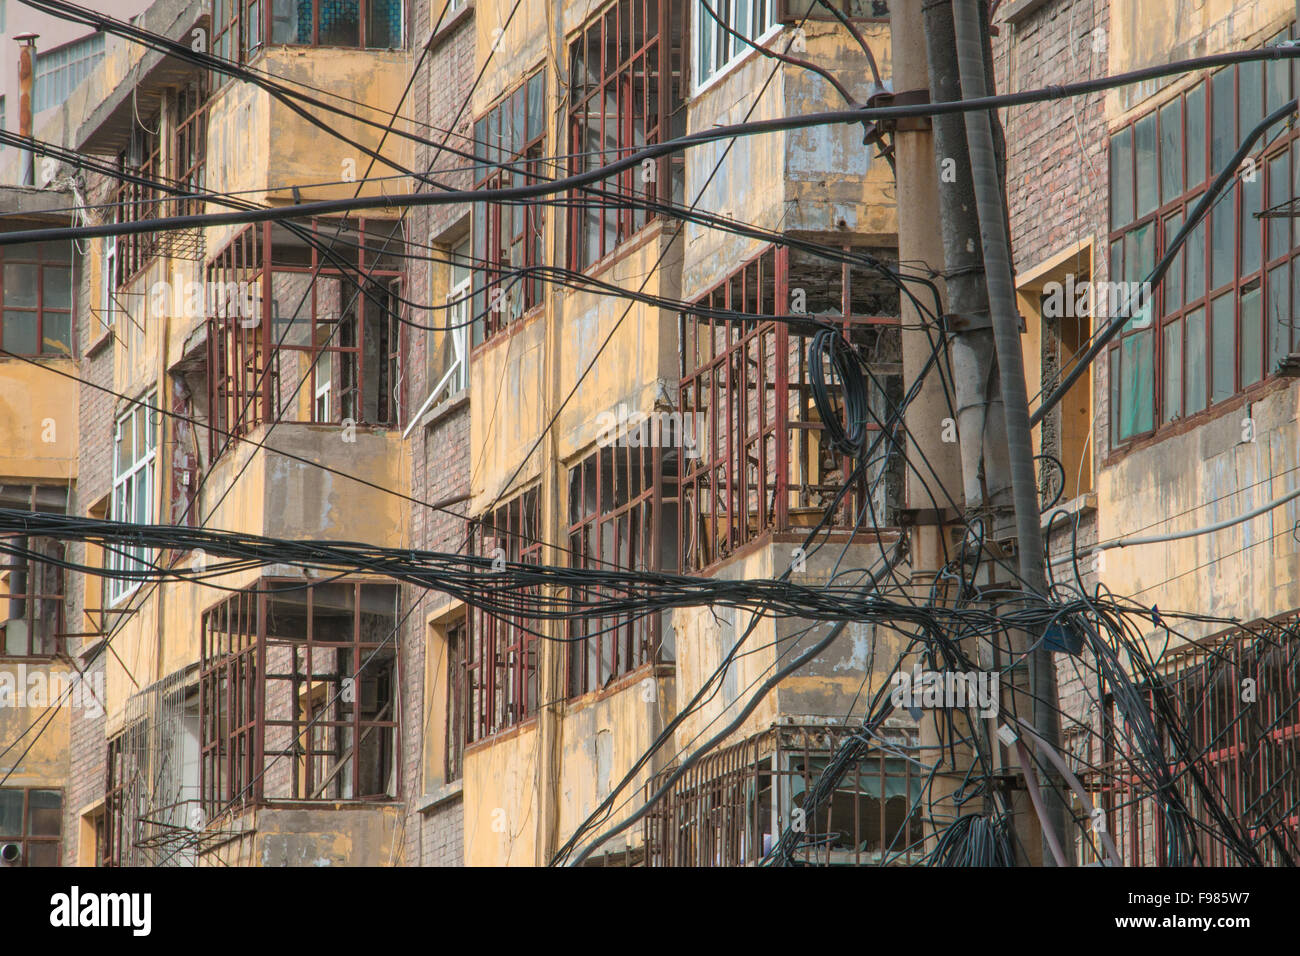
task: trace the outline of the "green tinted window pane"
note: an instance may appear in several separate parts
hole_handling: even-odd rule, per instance
[[[11,839],[21,838],[23,834],[23,813],[24,793],[23,789],[0,789],[0,838]]]
[[[1165,326],[1163,334],[1163,353],[1162,358],[1163,380],[1163,388],[1162,397],[1164,422],[1170,422],[1181,416],[1182,384],[1182,331],[1181,322],[1177,320]]]
[[[1152,308],[1147,287],[1143,284],[1154,268],[1155,256],[1155,223],[1149,223],[1131,231],[1126,237],[1125,263],[1126,267],[1124,288],[1113,288],[1116,301],[1110,303],[1111,313],[1132,316],[1131,327],[1142,328],[1150,325]]]
[[[1239,73],[1239,130],[1242,138],[1264,119],[1263,105],[1264,99],[1263,85],[1264,71],[1262,61],[1241,63],[1238,67]]]
[[[1273,158],[1269,163],[1269,182],[1268,207],[1272,209],[1291,199],[1290,186],[1289,151],[1284,150],[1280,155]],[[1266,220],[1268,233],[1268,246],[1267,255],[1269,259],[1276,259],[1290,250],[1291,218],[1285,214],[1270,217]]]
[[[71,313],[56,313],[46,312],[43,319],[41,353],[48,354],[71,355]]]
[[[1177,99],[1160,110],[1161,155],[1160,170],[1162,202],[1169,202],[1183,193],[1183,160],[1182,99]]]
[[[360,0],[318,0],[319,17],[318,26],[318,39],[321,46],[357,47],[360,42]]]
[[[1111,229],[1119,229],[1133,220],[1133,197],[1132,193],[1133,167],[1131,133],[1130,129],[1125,129],[1111,138]]]
[[[1187,159],[1187,187],[1194,187],[1204,182],[1207,177],[1205,168],[1206,136],[1205,122],[1206,110],[1205,83],[1202,83],[1186,95],[1186,123],[1187,127],[1185,148]]]
[[[1241,295],[1240,316],[1240,381],[1243,388],[1257,381],[1262,377],[1263,343],[1262,315],[1263,311],[1263,298],[1262,289],[1259,285]]]
[[[1125,339],[1121,345],[1121,414],[1120,435],[1122,439],[1151,430],[1153,426],[1153,403],[1154,387],[1152,342],[1154,338],[1150,329]]]
[[[47,266],[43,270],[43,307],[47,309],[57,309],[70,310],[72,297],[71,282],[71,270],[65,267]]]
[[[1108,379],[1109,383],[1109,406],[1110,440],[1112,447],[1119,442],[1119,425],[1121,410],[1120,397],[1120,378],[1119,357],[1120,353],[1118,348],[1112,348],[1109,353]]]
[[[527,100],[528,106],[528,120],[527,124],[528,138],[532,140],[542,136],[544,132],[545,114],[545,72],[538,72],[529,80]]]
[[[1240,219],[1241,253],[1241,275],[1247,275],[1260,269],[1262,221],[1254,215],[1262,210],[1263,176],[1257,174],[1252,182],[1243,181],[1241,185],[1242,203]]]
[[[1268,312],[1266,326],[1266,334],[1268,338],[1268,359],[1266,365],[1266,374],[1272,374],[1277,368],[1279,362],[1289,353],[1291,316],[1290,299],[1290,274],[1289,263],[1285,263],[1270,271],[1268,282]]]
[[[1176,312],[1182,307],[1183,267],[1186,256],[1186,243],[1184,246],[1173,259],[1162,281],[1162,288],[1164,295],[1164,311],[1166,315]],[[1166,249],[1171,245],[1183,223],[1182,213],[1175,213],[1165,219],[1164,230]]]
[[[58,790],[34,790],[29,793],[28,836],[57,836],[61,833],[62,810],[62,796]]]
[[[1204,409],[1206,400],[1206,375],[1207,359],[1205,347],[1205,318],[1203,309],[1195,309],[1185,320],[1184,356],[1185,380],[1185,402],[1184,415],[1190,415]]]
[[[1232,66],[1215,73],[1211,81],[1212,116],[1211,135],[1211,170],[1216,172],[1224,168],[1238,148],[1235,125],[1235,108],[1234,73]]]
[[[1286,103],[1290,97],[1291,76],[1294,66],[1292,60],[1277,60],[1266,63],[1267,89],[1266,112],[1271,113]],[[1273,46],[1286,39],[1286,31],[1282,31],[1269,41],[1268,45]]]
[[[0,341],[6,351],[22,355],[38,355],[37,326],[37,314],[33,312],[5,310],[3,314],[3,330]]]
[[[36,308],[38,304],[38,276],[39,268],[36,264],[14,263],[5,263],[3,271],[4,295],[4,307]]]
[[[1137,214],[1139,218],[1154,210],[1159,205],[1158,186],[1158,177],[1160,169],[1157,152],[1157,115],[1153,113],[1135,123],[1135,160],[1137,195]]]
[[[1234,295],[1228,294],[1213,301],[1211,315],[1211,404],[1215,404],[1232,396],[1235,391],[1236,358],[1234,344]]]
[[[1232,281],[1234,277],[1235,203],[1235,184],[1223,192],[1214,206],[1211,215],[1211,288],[1217,288]]]
[[[71,243],[67,241],[51,241],[40,244],[40,258],[46,263],[71,263]]]
[[[1185,261],[1186,265],[1185,282],[1185,302],[1192,302],[1205,295],[1206,228],[1204,219],[1189,233],[1185,246]]]

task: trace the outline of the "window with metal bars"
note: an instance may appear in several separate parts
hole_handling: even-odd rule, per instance
[[[5,544],[26,554],[0,554],[0,657],[49,658],[62,652],[65,615],[65,573],[59,563],[64,560],[66,548],[63,542],[41,537],[15,535],[2,538]],[[68,496],[67,487],[19,485],[0,485],[0,508],[65,515]]]
[[[473,227],[475,269],[471,344],[480,345],[541,304],[542,280],[530,272],[543,264],[543,206],[532,203],[491,202],[474,204]],[[505,189],[542,181],[546,130],[546,93],[545,70],[538,70],[475,122],[476,189]]]
[[[162,115],[159,110],[146,119],[133,122],[130,136],[132,144],[118,156],[118,167],[125,174],[156,184],[163,178],[161,162],[161,139]],[[118,221],[126,223],[148,221],[164,214],[162,199],[165,193],[159,186],[122,179],[116,189],[116,214]],[[147,266],[155,254],[157,234],[134,233],[117,236],[115,262],[116,266],[115,287],[123,286]]]
[[[271,223],[252,226],[240,233],[208,265],[210,455],[213,460],[223,452],[231,435],[243,436],[265,422],[396,425],[400,416],[401,340],[399,320],[402,242],[399,225],[382,220],[313,221],[310,227],[328,253]]]
[[[494,615],[472,608],[468,618],[465,658],[466,742],[471,743],[525,722],[536,713],[538,702],[537,657],[538,649],[537,622],[526,615]],[[540,537],[539,491],[531,488],[472,523],[470,538],[473,555],[511,562],[539,564],[543,546]],[[522,598],[537,592],[532,588],[523,588]]]
[[[1256,633],[1237,632],[1180,648],[1170,654],[1169,673],[1136,689],[1151,722],[1161,712],[1159,749],[1168,759],[1171,784],[1190,816],[1175,830],[1152,796],[1152,781],[1137,758],[1139,740],[1109,694],[1086,740],[1085,780],[1125,866],[1242,865],[1217,833],[1221,828],[1211,810],[1221,810],[1267,866],[1300,864],[1300,776],[1296,765],[1300,735],[1300,624],[1294,616],[1269,623]],[[1084,853],[1101,858],[1100,843],[1085,841]],[[1180,736],[1186,748],[1174,746]]]
[[[569,542],[571,566],[576,569],[654,571],[673,571],[677,564],[677,481],[679,448],[649,447],[624,444],[600,449],[569,470]],[[662,616],[625,614],[575,616],[568,623],[568,695],[577,696],[602,689],[616,678],[661,659]],[[600,604],[600,587],[575,589],[574,600]]]
[[[172,136],[172,177],[174,184],[188,194],[197,194],[204,191],[204,171],[206,155],[207,120],[207,82],[198,81],[177,92],[174,107],[176,120]],[[172,205],[172,215],[196,215],[203,212],[204,203],[200,199],[191,198]]]
[[[393,584],[352,581],[303,586],[301,582],[264,578],[257,587],[238,593],[204,613],[201,630],[200,705],[200,793],[208,819],[233,805],[392,799],[398,796],[397,652],[393,634],[396,624],[397,588]]]
[[[63,792],[58,789],[32,788],[0,788],[0,846],[14,845],[17,849],[18,857],[11,865],[23,867],[55,867],[61,865],[61,847],[63,804]]]
[[[851,761],[823,806],[805,809],[805,798],[841,748],[855,745],[851,728],[791,724],[761,733],[705,757],[687,776],[679,780],[655,806],[645,821],[646,865],[713,867],[754,865],[765,857],[795,820],[798,811],[803,835],[792,856],[800,865],[855,865],[914,864],[924,856],[922,799],[924,776],[918,761],[907,753],[918,749],[914,732],[893,729]],[[656,791],[674,768],[666,768],[651,781],[646,792]]]
[[[569,132],[570,176],[602,167],[685,131],[683,100],[683,0],[616,0],[594,17],[570,45]],[[567,216],[569,267],[583,270],[607,255],[656,216],[653,211],[635,202],[668,201],[681,196],[683,166],[680,157],[662,157],[616,174],[599,184],[571,193]]]
[[[444,769],[444,783],[461,779],[463,768],[463,755],[466,738],[467,718],[469,707],[468,661],[466,655],[469,647],[468,638],[468,623],[464,618],[446,626],[445,637],[447,652],[447,688],[446,739]]]
[[[699,311],[681,317],[682,369],[678,405],[681,415],[695,423],[699,454],[684,459],[681,472],[680,542],[682,571],[704,571],[769,532],[813,527],[820,522],[844,483],[852,477],[852,463],[831,446],[813,403],[808,346],[817,329],[829,322],[837,326],[872,372],[868,379],[870,463],[830,515],[830,528],[876,529],[896,526],[902,493],[901,443],[880,435],[880,425],[902,399],[902,363],[897,294],[868,270],[855,264],[829,262],[782,248],[768,248],[694,303]],[[832,397],[840,401],[838,380],[826,374]],[[739,317],[721,317],[728,312],[745,313]]]
[[[1290,62],[1279,60],[1231,65],[1115,130],[1110,138],[1110,288],[1106,298],[1107,316],[1129,319],[1108,353],[1111,447],[1120,446],[1219,404],[1274,375],[1287,356],[1300,346],[1294,315],[1300,302],[1300,234],[1296,234],[1294,198],[1300,188],[1300,142],[1295,131],[1277,127],[1256,151],[1188,239],[1150,302],[1125,316],[1117,308],[1163,256],[1193,208],[1254,126],[1293,95]],[[1269,43],[1287,39],[1285,30]]]

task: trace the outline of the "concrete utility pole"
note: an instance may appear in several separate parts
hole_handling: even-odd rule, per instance
[[[959,113],[933,117],[933,134],[899,130],[896,136],[900,260],[923,260],[943,270],[948,302],[947,321],[965,516],[983,519],[985,545],[995,551],[1013,534],[1019,541],[1020,573],[1032,591],[1044,593],[1044,567],[1019,331],[1010,272],[1005,211],[988,115],[977,114],[988,138],[970,140],[980,146],[978,185],[965,120]],[[927,88],[932,102],[963,97],[952,3],[941,0],[895,0],[890,9],[895,93]],[[1034,708],[1034,726],[1048,742],[1057,747],[1055,676],[1049,652],[1035,654],[1029,687],[1015,691],[1016,703],[1029,708],[1028,688],[1038,696],[1044,674],[1052,681],[1043,708]],[[920,403],[907,422],[914,444],[928,457],[951,454],[951,445],[941,445],[939,424],[945,412],[932,402]],[[1042,844],[1022,792],[1014,795],[1007,810],[1015,815],[1026,862],[1039,862]],[[980,55],[972,64],[980,75],[967,78],[967,88],[991,86],[991,58],[983,55],[988,36],[981,28],[976,35]],[[930,346],[904,338],[904,374],[914,375]],[[968,751],[941,757],[954,763],[947,771],[964,773],[974,756]],[[957,0],[964,7],[987,24],[987,6],[974,0]],[[1017,495],[1019,471],[1029,467],[1028,505]],[[957,810],[946,802],[952,787],[943,785],[935,801],[946,814]],[[967,728],[984,736],[1000,771],[1000,754],[984,727]],[[1003,280],[993,286],[985,269],[986,258],[1000,270]],[[937,728],[922,721],[923,743],[933,744]],[[1013,651],[1024,653],[1031,639],[1017,634]],[[1053,819],[1054,832],[1066,841],[1065,819]],[[1017,443],[1009,441],[1010,429],[1023,420]],[[1064,814],[1064,803],[1057,798],[1048,804]],[[997,190],[988,196],[988,176]],[[909,502],[916,501],[914,489],[909,485]],[[1003,405],[1007,395],[1018,410]],[[1025,575],[1026,566],[1036,569],[1036,575]]]
[[[964,113],[984,260],[989,306],[999,370],[1014,507],[1019,569],[1023,589],[1029,594],[1046,595],[1045,554],[1041,532],[1040,511],[1020,333],[1020,320],[1016,310],[1005,202],[994,143],[992,111]],[[981,0],[954,0],[952,14],[963,98],[978,98],[986,95],[988,66],[988,6]],[[1035,647],[1029,658],[1034,732],[1049,746],[1060,753],[1059,705],[1053,656],[1041,643],[1041,635],[1030,635]],[[1073,841],[1069,826],[1070,816],[1062,784],[1054,768],[1045,772],[1043,827],[1044,843],[1059,842],[1062,865],[1072,865]],[[1056,862],[1054,856],[1042,853],[1044,866]]]

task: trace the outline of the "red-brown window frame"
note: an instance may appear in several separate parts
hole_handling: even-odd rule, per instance
[[[473,607],[468,616],[466,662],[466,743],[471,744],[524,723],[535,715],[538,705],[538,639],[535,620],[525,615],[502,617]],[[483,557],[502,557],[510,563],[539,564],[544,546],[540,538],[540,495],[536,487],[521,493],[474,522],[470,530],[471,554]],[[522,593],[526,596],[534,591],[527,588]]]
[[[473,234],[475,268],[471,347],[481,345],[541,305],[543,281],[531,272],[543,265],[544,206],[533,202],[508,203],[474,203]],[[474,122],[476,158],[475,189],[504,189],[542,182],[547,123],[547,96],[546,69],[536,70]],[[513,274],[525,269],[522,278]]]
[[[1113,450],[1156,434],[1176,422],[1205,413],[1275,377],[1276,360],[1300,346],[1300,332],[1293,328],[1282,349],[1275,350],[1274,322],[1292,322],[1300,303],[1300,235],[1288,216],[1256,219],[1244,196],[1257,188],[1260,211],[1277,204],[1300,189],[1300,139],[1294,129],[1265,139],[1267,152],[1255,160],[1255,183],[1246,182],[1239,174],[1192,234],[1163,281],[1151,306],[1152,322],[1144,330],[1127,326],[1107,352],[1110,383],[1110,445]],[[1153,230],[1151,266],[1163,256],[1167,245],[1219,171],[1213,167],[1215,77],[1232,77],[1232,128],[1226,133],[1229,156],[1258,120],[1242,121],[1242,79],[1257,68],[1259,119],[1290,97],[1293,82],[1288,61],[1228,66],[1111,131],[1109,145],[1112,195],[1122,196],[1129,216],[1116,223],[1116,199],[1110,200],[1110,282],[1142,280],[1128,268],[1128,241],[1144,228]],[[1122,351],[1144,336],[1151,336],[1151,426],[1120,435],[1125,388]],[[1215,399],[1214,303],[1231,299],[1231,387]],[[1136,141],[1138,124],[1153,121],[1155,207],[1139,214],[1139,176]],[[1166,142],[1162,127],[1169,109],[1178,103],[1181,189],[1166,197],[1163,178]],[[1258,363],[1243,365],[1243,299],[1258,292]],[[1231,279],[1214,284],[1214,231],[1227,221],[1233,229]],[[1192,154],[1188,150],[1190,97],[1201,97],[1203,143],[1195,161],[1201,177],[1190,183]],[[1189,389],[1188,331],[1194,320],[1201,341],[1199,404]],[[1259,239],[1258,262],[1243,275],[1243,232],[1248,223]],[[1187,264],[1199,241],[1202,281],[1200,292],[1190,297]],[[1117,139],[1127,136],[1127,183],[1115,181]],[[1176,339],[1178,354],[1177,398],[1171,385],[1169,345]],[[1275,163],[1279,159],[1291,165],[1280,190],[1276,181]],[[1283,295],[1272,286],[1273,277],[1290,266]],[[1287,86],[1287,94],[1272,96],[1273,69]],[[1287,38],[1285,30],[1268,44]],[[1171,294],[1172,283],[1179,283],[1179,292]]]
[[[460,618],[446,626],[445,635],[447,650],[447,697],[444,772],[444,782],[450,783],[461,778],[463,773],[463,758],[467,732],[467,715],[469,711],[469,683],[466,654],[468,649],[468,618]]]
[[[683,0],[614,0],[591,19],[569,45],[570,81],[568,112],[569,176],[607,165],[670,137],[673,119],[682,106],[685,62]],[[675,180],[683,166],[681,157],[661,157],[653,161],[654,178],[647,183],[644,165],[622,171],[598,185],[571,192],[567,218],[568,267],[579,270],[590,268],[658,215],[642,205],[629,204],[628,198],[651,202],[671,200]],[[593,83],[580,87],[579,80],[593,62],[595,78]],[[593,150],[586,139],[594,128],[599,145]],[[588,229],[595,228],[595,248],[588,242]],[[644,30],[653,15],[654,33]],[[636,44],[636,29],[640,28],[643,42]],[[605,146],[611,126],[613,145]],[[613,100],[612,114],[603,107]]]
[[[831,453],[810,395],[808,345],[815,330],[829,322],[851,337],[878,329],[898,328],[899,317],[853,314],[849,264],[841,266],[839,315],[821,317],[819,326],[789,312],[791,298],[790,249],[768,246],[695,302],[696,308],[751,313],[754,319],[720,318],[703,311],[681,315],[682,364],[678,406],[683,417],[694,421],[701,454],[684,459],[681,481],[680,567],[685,574],[706,570],[768,532],[813,526],[825,512],[822,506],[852,475],[852,463],[842,455],[822,473]],[[864,472],[841,502],[828,525],[832,528],[854,527],[859,512],[872,519],[866,508],[870,477]],[[876,527],[891,526],[885,515],[874,515]],[[866,427],[873,441],[880,427],[869,421]],[[792,455],[799,482],[791,482],[790,465]]]
[[[19,355],[44,358],[59,357],[71,358],[75,354],[76,318],[76,295],[73,286],[73,260],[70,251],[67,259],[48,258],[43,244],[31,243],[13,245],[0,249],[0,342],[0,349]],[[37,301],[35,306],[17,306],[6,301],[4,274],[6,265],[29,266],[35,269]],[[10,314],[20,314],[34,318],[37,350],[31,353],[18,351],[15,343],[6,343],[3,331]],[[68,290],[69,308],[58,308],[47,304],[45,287],[47,271],[62,269],[66,274],[65,284]],[[66,320],[68,351],[45,350],[46,317],[61,316]],[[51,245],[66,247],[58,242]]]
[[[46,660],[62,655],[64,648],[66,589],[66,572],[56,562],[62,561],[67,553],[65,544],[54,539],[15,535],[6,535],[0,540],[19,539],[22,547],[32,551],[47,547],[50,562],[32,559],[21,565],[17,556],[0,553],[0,572],[9,571],[11,576],[15,570],[26,569],[28,583],[23,592],[6,593],[1,600],[8,606],[10,602],[21,600],[26,602],[24,620],[27,626],[26,653],[8,654],[4,622],[0,620],[0,659],[25,659]],[[14,497],[12,493],[13,488],[27,489],[27,508],[34,512],[66,514],[67,489],[54,486],[0,484],[0,502],[7,502]],[[37,571],[53,579],[53,586],[32,588],[31,581]],[[37,647],[37,621],[49,629],[48,639]],[[38,604],[44,605],[38,614]]]
[[[259,315],[247,317],[236,308],[218,309],[208,320],[208,392],[210,461],[224,452],[230,436],[242,437],[266,422],[332,424],[352,423],[382,426],[397,425],[402,396],[394,393],[400,381],[401,329],[396,313],[401,304],[394,293],[404,275],[400,268],[378,269],[380,258],[392,255],[392,221],[359,219],[355,222],[358,248],[335,253],[355,256],[355,271],[340,269],[315,246],[298,247],[301,262],[280,258],[272,223],[253,225],[240,232],[208,263],[206,274],[210,287],[260,288]],[[376,358],[381,380],[373,386],[376,411],[373,422],[364,414],[369,398],[366,374],[366,309],[375,305],[365,293],[354,289],[363,274],[371,296],[382,296],[388,307],[376,326],[381,337]],[[273,313],[274,291],[269,295],[266,278],[269,272],[273,284],[277,276],[295,274],[313,277],[304,316],[278,317]],[[289,414],[298,400],[296,392],[281,384],[281,360],[303,352],[312,358],[305,385],[311,390],[310,414],[305,420]],[[321,279],[339,282],[340,302],[350,302],[351,314],[334,320],[321,316]],[[317,396],[323,356],[339,360],[342,381],[336,384],[331,367],[328,415],[318,415]],[[330,245],[339,221],[313,220],[309,227],[319,240]],[[288,318],[305,325],[306,344],[291,342],[282,323]],[[367,241],[368,223],[378,227],[378,233]]]
[[[199,80],[176,92],[175,108],[176,123],[172,136],[172,162],[175,184],[188,194],[198,194],[204,191],[207,138],[208,92],[206,80]],[[187,198],[174,205],[174,215],[198,215],[204,211],[205,202],[198,198]]]
[[[569,469],[569,545],[571,566],[575,569],[616,569],[640,571],[671,571],[676,569],[676,541],[664,542],[665,529],[675,537],[679,524],[676,516],[678,459],[682,449],[647,444],[619,444],[600,448]],[[662,628],[661,614],[604,616],[593,614],[575,616],[567,622],[567,691],[570,698],[600,690],[615,678],[660,660]],[[599,603],[601,588],[574,588],[574,599]]]
[[[133,151],[139,151],[139,162],[130,162],[130,151],[119,154],[118,166],[125,173],[155,183],[162,181],[162,111],[158,110],[148,121],[135,123],[132,127]],[[162,200],[167,192],[159,186],[139,183],[123,179],[116,188],[116,214],[119,222],[141,222],[157,218],[162,214]],[[129,233],[117,237],[115,289],[123,286],[145,269],[154,257],[158,240],[157,234]]]
[[[55,787],[0,787],[0,792],[10,792],[21,791],[23,795],[23,808],[19,834],[0,834],[0,844],[11,843],[18,843],[22,846],[21,865],[27,868],[31,844],[37,844],[42,846],[55,845],[55,860],[53,866],[62,866],[63,825],[62,814],[66,809],[66,796],[62,788]],[[31,806],[32,794],[37,791],[58,794],[60,803],[60,816],[59,833],[55,835],[39,835],[26,833],[31,826]]]
[[[356,44],[322,43],[320,39],[321,0],[313,0],[311,16],[311,39],[306,42],[273,39],[273,0],[214,0],[212,10],[213,35],[212,52],[218,57],[239,62],[247,62],[268,45],[307,48],[379,50],[405,49],[411,0],[398,0],[402,7],[399,46],[374,47],[369,43],[369,10],[373,0],[356,0],[358,13]],[[224,17],[223,10],[230,10],[230,17]]]
[[[392,649],[392,704],[396,704],[400,674],[400,655],[391,634],[378,634],[375,640],[362,640],[363,593],[368,589],[398,590],[396,584],[381,580],[324,581],[305,587],[292,579],[263,578],[252,588],[238,592],[207,610],[202,617],[199,682],[200,732],[200,800],[209,819],[232,807],[356,803],[397,800],[401,794],[401,774],[396,773],[394,793],[368,794],[362,792],[361,764],[356,747],[375,731],[391,733],[393,752],[400,755],[400,728],[395,709],[389,719],[362,718],[362,673],[386,642]],[[302,737],[321,729],[334,730],[338,741],[352,740],[350,763],[352,797],[317,794],[336,777],[339,766],[317,781],[313,759],[319,752],[301,753]],[[339,640],[316,636],[312,597],[317,589],[351,587],[351,637]],[[268,606],[276,591],[305,592],[306,632],[300,640],[269,635]],[[292,687],[290,718],[268,716],[268,684],[272,680]],[[268,649],[273,647],[291,653],[294,669],[287,674],[268,668]],[[328,710],[316,714],[314,697],[323,687],[327,705],[347,704],[351,713],[344,719],[330,719]],[[319,672],[312,654],[323,654],[328,664],[331,652],[346,650],[350,657],[338,670]],[[279,783],[293,793],[275,793],[276,781],[267,781],[272,764],[288,756],[288,776]],[[268,749],[268,728],[288,728],[289,751]],[[299,650],[306,667],[306,680],[299,675]],[[396,627],[395,604],[392,619]]]

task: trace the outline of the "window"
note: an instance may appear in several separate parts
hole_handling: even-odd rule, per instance
[[[694,83],[697,88],[743,57],[756,45],[764,43],[774,35],[779,26],[776,0],[694,0],[694,28],[695,32]]]
[[[178,92],[175,101],[175,123],[172,136],[173,146],[172,152],[173,180],[187,195],[204,192],[204,169],[206,154],[207,112],[207,95],[204,83],[195,83]],[[203,212],[204,202],[193,197],[172,205],[174,215],[197,215]]]
[[[49,242],[9,246],[0,251],[0,300],[3,304],[3,320],[0,324],[0,349],[23,356],[72,356],[72,289],[71,248],[68,243]]]
[[[475,261],[482,268],[475,274],[473,345],[479,345],[541,303],[542,281],[527,271],[542,266],[542,206],[535,203],[475,203],[473,226]],[[517,187],[541,181],[546,122],[545,72],[540,70],[475,122],[475,150],[478,163],[474,185],[478,190]]]
[[[1137,698],[1149,713],[1130,715],[1131,720],[1150,720],[1156,708],[1173,718],[1154,721],[1163,728],[1175,720],[1185,739],[1176,744],[1162,728],[1158,753],[1169,755],[1167,775],[1188,820],[1174,828],[1151,795],[1148,754],[1137,755],[1124,713],[1109,693],[1088,737],[1080,762],[1090,769],[1082,783],[1096,798],[1124,866],[1225,866],[1245,863],[1225,842],[1211,835],[1220,828],[1215,814],[1225,814],[1254,847],[1263,865],[1293,865],[1300,857],[1300,782],[1295,775],[1295,742],[1300,735],[1300,701],[1296,694],[1296,619],[1291,617],[1187,645],[1171,652],[1167,672],[1137,687]],[[1274,690],[1254,700],[1241,700],[1245,681]],[[1199,754],[1194,770],[1174,754]]]
[[[450,264],[443,268],[447,278],[447,291],[444,299],[445,309],[430,312],[430,325],[446,327],[440,330],[426,332],[426,380],[432,387],[420,414],[443,399],[456,395],[468,386],[468,348],[472,279],[471,243],[467,238],[450,251]],[[435,301],[435,293],[430,289],[430,301]]]
[[[403,49],[404,0],[213,0],[214,52],[220,57],[242,61],[250,58],[262,48],[268,34],[272,44],[378,49]]]
[[[682,110],[681,0],[619,0],[591,21],[570,47],[569,174],[574,175],[610,164],[652,144],[685,132]],[[653,201],[680,194],[681,163],[663,156],[651,166],[629,168],[581,194],[575,191],[568,213],[569,267],[579,269],[588,268],[645,225],[652,215],[645,207],[627,205],[627,196]]]
[[[241,437],[267,421],[395,425],[399,419],[400,343],[398,315],[403,246],[399,224],[380,220],[315,221],[311,226],[326,253],[279,226],[253,225],[236,236],[207,266],[208,288],[215,291],[209,304],[209,363],[210,455],[215,460],[227,446],[230,434]]]
[[[117,309],[116,292],[116,278],[118,274],[117,237],[105,237],[101,281],[101,295],[100,324],[105,331],[111,329],[115,326]]]
[[[644,819],[647,867],[731,867],[757,864],[771,850],[828,767],[838,762],[844,769],[825,803],[809,812],[803,837],[792,852],[795,865],[862,865],[918,862],[924,857],[923,770],[917,756],[921,750],[914,732],[887,730],[882,739],[845,761],[840,752],[854,745],[851,730],[844,727],[783,725],[706,756],[690,773],[677,781]],[[653,779],[650,789],[657,790],[674,768],[668,768]]]
[[[201,629],[200,703],[200,793],[208,819],[235,803],[262,805],[284,802],[392,799],[397,796],[397,672],[396,631],[397,586],[386,583],[337,582],[304,586],[301,581],[263,579],[255,588],[238,593],[204,613]]]
[[[160,112],[155,112],[145,120],[133,122],[130,135],[131,143],[128,149],[119,154],[118,165],[123,172],[156,183],[162,179],[160,133],[162,120]],[[120,222],[141,222],[159,217],[165,192],[161,187],[122,180],[116,189],[117,215]],[[122,286],[146,267],[155,254],[158,235],[143,233],[117,236],[116,272],[113,279],[116,287]]]
[[[7,536],[1,539],[7,545],[25,554],[0,554],[0,657],[51,657],[62,650],[64,626],[65,578],[61,564],[65,555],[65,544],[54,539],[30,536]],[[65,515],[68,492],[66,487],[17,485],[0,485],[0,508]]]
[[[447,660],[446,742],[444,768],[444,782],[451,782],[461,778],[463,770],[463,753],[465,744],[469,706],[467,657],[468,643],[467,621],[462,618],[446,628],[445,635]]]
[[[55,789],[42,789],[0,788],[0,846],[11,853],[17,852],[17,859],[5,865],[28,867],[55,867],[61,864],[61,838],[63,803],[63,791]]]
[[[466,659],[466,742],[471,743],[517,725],[532,717],[537,712],[537,637],[534,620],[525,616],[507,617],[488,615],[474,608],[468,620]],[[541,553],[538,491],[534,489],[521,494],[475,522],[471,529],[471,553],[483,557],[503,558],[506,562],[539,564]]]
[[[35,69],[33,96],[33,113],[37,114],[67,101],[70,95],[95,68],[103,58],[105,47],[105,34],[96,33],[38,54]]]
[[[897,313],[897,294],[864,268],[827,268],[827,262],[797,251],[768,248],[696,302],[697,307],[753,314],[753,320],[715,319],[704,313],[682,315],[682,370],[678,406],[683,417],[697,423],[698,454],[684,458],[681,479],[680,540],[682,572],[693,573],[707,569],[768,532],[814,526],[851,474],[851,463],[828,443],[813,403],[808,355],[812,335],[828,320],[834,321],[861,355],[870,357],[872,372],[869,399],[874,418],[867,423],[871,441],[879,438],[877,426],[902,399],[901,341]],[[869,467],[833,512],[831,527],[893,526],[901,498],[902,463],[891,442],[882,442]],[[797,315],[802,308],[810,321],[776,321],[767,317]]]
[[[157,437],[156,432],[156,414],[149,406],[156,406],[155,396],[149,396],[117,420],[114,438],[114,472],[112,514],[114,520],[139,524],[148,524],[154,521],[154,495]],[[151,563],[151,551],[145,547],[120,543],[105,546],[107,568],[116,572],[132,572],[142,570]],[[133,592],[140,582],[113,577],[108,580],[109,604],[116,604]]]
[[[662,448],[665,430],[660,427],[658,436],[650,435],[635,448],[629,443],[601,448],[569,471],[569,542],[571,567],[595,570],[616,569],[640,571],[676,570],[677,556],[677,480],[679,448]],[[568,623],[568,695],[577,696],[604,688],[610,681],[645,664],[659,661],[661,622],[659,615],[574,616]],[[599,603],[600,588],[579,589],[573,599]]]
[[[1267,141],[1267,153],[1255,153],[1186,242],[1152,301],[1140,304],[1111,348],[1112,448],[1231,398],[1273,373],[1300,341],[1294,328],[1294,291],[1300,288],[1300,236],[1295,235],[1289,204],[1300,182],[1300,143],[1295,133],[1278,127]],[[1230,66],[1115,132],[1111,138],[1110,316],[1114,316],[1163,255],[1212,180],[1263,115],[1291,97],[1291,68],[1286,62]]]
[[[835,19],[834,15],[826,9],[827,0],[775,0],[778,5],[782,22],[796,23],[805,18],[812,20],[824,20]],[[829,0],[829,4],[851,19],[888,21],[890,13],[888,0]]]

